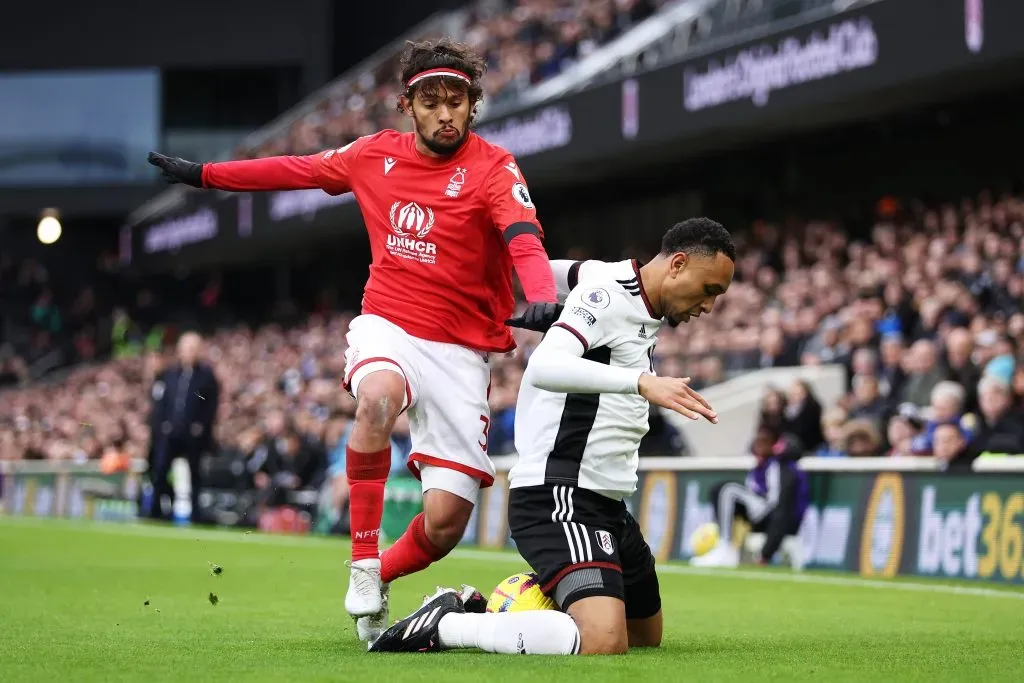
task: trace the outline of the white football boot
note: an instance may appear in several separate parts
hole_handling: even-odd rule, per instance
[[[691,566],[704,567],[711,567],[734,568],[738,567],[739,563],[739,551],[728,542],[719,542],[713,549],[704,555],[690,559]]]
[[[369,643],[375,641],[389,626],[389,600],[390,584],[382,582],[380,590],[382,609],[377,613],[356,618],[356,629],[359,640]]]
[[[350,567],[350,579],[349,586],[345,599],[345,609],[354,618],[364,617],[379,614],[383,608],[383,588],[381,580],[381,563],[379,558],[372,558],[345,563]]]

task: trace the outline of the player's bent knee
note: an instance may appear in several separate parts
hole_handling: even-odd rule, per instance
[[[370,429],[390,432],[396,419],[403,409],[406,389],[405,378],[396,372],[382,370],[366,376],[359,384],[355,421],[357,426]]]
[[[662,641],[663,625],[661,606],[660,586],[657,574],[652,568],[647,574],[625,586],[625,598],[628,639],[630,647],[659,647]]]
[[[473,510],[473,504],[466,500],[449,492],[437,489],[431,489],[424,494],[424,524],[427,537],[435,546],[446,551],[453,550],[463,537]]]
[[[627,624],[628,644],[630,648],[656,648],[661,646],[663,634],[663,620],[662,613],[660,609],[655,615],[642,619],[633,619],[627,618]]]
[[[621,599],[607,596],[593,596],[580,599],[570,605],[567,611],[575,622],[580,635],[579,655],[611,655],[627,653],[629,645],[626,624],[624,603]]]

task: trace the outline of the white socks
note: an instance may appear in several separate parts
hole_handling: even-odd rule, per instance
[[[491,653],[512,654],[569,655],[578,653],[580,641],[579,630],[570,615],[554,610],[531,611],[477,614],[473,613],[453,613],[443,616],[439,623],[439,635],[442,647],[449,649],[478,648]]]

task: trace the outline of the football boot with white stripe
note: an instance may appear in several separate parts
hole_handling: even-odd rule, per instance
[[[470,613],[485,613],[488,600],[482,593],[473,587],[463,584],[459,593],[464,605],[465,612]]]
[[[429,652],[441,649],[438,627],[442,617],[451,613],[466,613],[462,597],[453,589],[439,589],[437,593],[427,599],[421,608],[408,617],[397,622],[369,645],[368,650],[372,652]]]

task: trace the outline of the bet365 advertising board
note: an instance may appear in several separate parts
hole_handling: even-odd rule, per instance
[[[1024,474],[1017,473],[813,472],[811,476],[812,499],[799,533],[810,560],[807,568],[851,571],[870,578],[909,575],[1024,583]],[[628,503],[658,560],[688,560],[687,540],[698,526],[714,519],[708,492],[719,481],[743,481],[745,471],[669,471],[641,473],[638,491]],[[466,540],[490,547],[512,547],[506,524],[507,483],[500,475],[492,488],[484,491]]]

